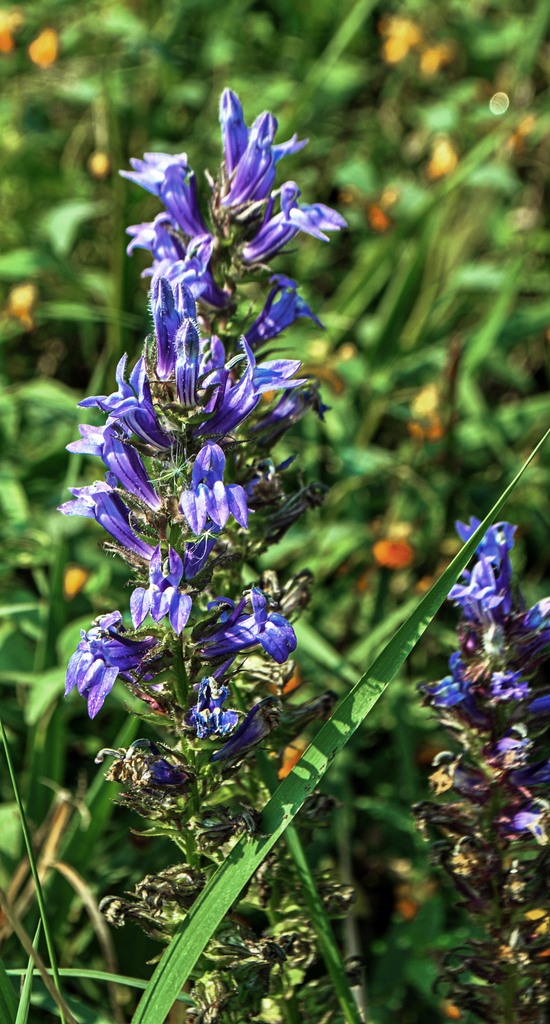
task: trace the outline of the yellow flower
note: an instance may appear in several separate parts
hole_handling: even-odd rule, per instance
[[[458,156],[456,151],[450,141],[445,138],[437,140],[433,148],[431,158],[426,170],[427,175],[430,180],[434,181],[451,172],[456,166],[458,162]]]
[[[32,313],[38,298],[38,292],[36,286],[31,283],[28,283],[16,286],[10,291],[5,310],[8,315],[20,320],[27,330],[31,330],[34,326],[34,322]]]
[[[385,39],[382,49],[382,57],[386,62],[391,64],[399,62],[406,57],[410,50],[422,42],[422,32],[415,23],[406,18],[398,16],[392,16],[387,19],[383,19],[379,24],[379,31]]]

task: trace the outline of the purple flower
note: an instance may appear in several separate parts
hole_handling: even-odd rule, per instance
[[[150,584],[148,589],[138,588],[133,591],[130,601],[132,620],[136,629],[140,627],[150,611],[154,621],[159,622],[167,613],[174,632],[179,636],[187,622],[193,605],[189,595],[180,593],[178,587],[183,574],[183,566],[180,557],[173,548],[169,547],[168,557],[163,560],[160,543],[155,549],[151,557],[149,570]]]
[[[148,763],[148,773],[143,775],[143,781],[152,784],[160,786],[181,786],[188,782],[189,776],[183,769],[171,764],[161,757]]]
[[[198,429],[197,434],[207,433],[224,436],[236,428],[251,413],[258,403],[261,394],[267,391],[290,388],[306,383],[305,379],[290,379],[301,365],[299,360],[276,360],[266,361],[256,365],[255,357],[245,338],[242,340],[248,367],[238,383],[234,384],[230,376],[231,363],[224,368],[213,407],[213,416]]]
[[[120,497],[110,484],[97,481],[90,486],[70,489],[76,500],[63,503],[58,510],[65,515],[76,515],[94,519],[121,545],[142,558],[150,560],[154,549],[135,534],[132,525],[133,518]]]
[[[232,760],[241,760],[249,750],[258,745],[280,722],[281,710],[280,702],[275,697],[267,697],[252,708],[239,727],[226,744],[212,755],[211,761]]]
[[[85,399],[78,404],[85,408],[97,406],[110,415],[107,426],[114,422],[119,422],[128,435],[133,433],[142,441],[160,450],[168,450],[172,445],[175,438],[161,429],[153,406],[150,388],[146,373],[145,361],[141,357],[130,376],[130,382],[126,383],[124,378],[127,356],[123,355],[117,366],[116,379],[120,389],[109,396],[93,396]]]
[[[158,642],[155,638],[149,637],[136,641],[126,637],[121,614],[116,610],[108,615],[101,616],[93,622],[89,631],[81,631],[82,639],[70,660],[67,671],[65,695],[69,694],[76,684],[79,693],[87,698],[89,715],[93,719],[100,709],[107,695],[111,690],[118,675],[130,680],[130,672],[139,670],[145,657]]]
[[[521,672],[501,671],[503,672],[493,672],[491,679],[491,684],[490,688],[492,697],[495,702],[525,699],[529,694],[529,686],[526,680],[520,681],[523,673]]]
[[[531,786],[543,784],[547,785],[550,781],[550,761],[543,761],[531,765],[511,772],[509,778],[513,785],[522,788],[530,788]]]
[[[134,168],[132,172],[120,171],[121,175],[160,197],[175,222],[187,236],[192,237],[206,233],[207,229],[199,208],[195,175],[189,168],[186,154],[171,155],[167,154],[146,153],[143,160],[132,158],[130,162]]]
[[[534,803],[526,809],[516,814],[512,819],[510,823],[514,831],[521,836],[528,832],[532,834],[539,844],[544,845],[548,840],[545,830],[545,819],[547,819],[547,813],[544,808],[536,809]]]
[[[152,250],[154,258],[153,266],[143,272],[142,276],[163,276],[169,280],[173,287],[179,284],[185,284],[189,289],[195,298],[199,298],[217,308],[224,308],[231,299],[230,293],[224,290],[215,282],[210,266],[214,240],[210,234],[203,234],[192,239],[187,246],[185,257],[178,260],[168,257],[157,256],[156,250]]]
[[[249,131],[245,125],[242,107],[238,98],[231,90],[225,89],[222,95],[220,105],[220,118],[227,171],[230,179],[230,191],[222,200],[223,206],[236,206],[248,202],[265,199],[271,191],[275,178],[275,165],[282,157],[298,151],[306,145],[308,140],[297,141],[296,135],[286,143],[274,146],[273,142],[278,126],[276,118],[268,112],[264,112],[257,118]]]
[[[211,536],[205,535],[195,542],[186,542],[184,552],[183,563],[185,579],[189,581],[199,574],[205,566],[208,558],[216,542],[216,536]]]
[[[180,499],[180,507],[194,533],[198,536],[204,529],[207,518],[222,529],[225,525],[231,513],[239,524],[246,529],[248,524],[248,511],[245,492],[240,485],[224,485],[223,478],[226,459],[222,449],[215,443],[207,442],[197,455],[193,464],[191,489],[182,492]]]
[[[321,321],[314,315],[309,306],[297,293],[297,287],[296,282],[282,275],[273,275],[269,281],[276,284],[268,295],[264,308],[245,336],[247,341],[253,350],[273,338],[293,324],[298,317],[308,317],[315,321],[319,327],[323,328]]]
[[[130,226],[126,229],[126,233],[133,236],[127,247],[126,253],[130,256],[135,248],[142,248],[153,253],[154,257],[158,261],[168,260],[174,262],[186,259],[187,247],[177,235],[177,225],[167,213],[163,211],[155,217],[154,221]],[[150,268],[141,276],[149,276],[151,272]]]
[[[250,263],[268,260],[283,248],[299,231],[303,231],[325,241],[330,241],[324,231],[335,231],[348,226],[340,214],[323,204],[297,204],[300,191],[294,182],[287,182],[278,190],[281,200],[281,211],[272,217],[276,194],[269,200],[263,224],[255,238],[244,247],[242,256],[245,262]]]
[[[151,308],[154,323],[157,346],[157,374],[160,380],[168,380],[176,368],[176,354],[179,348],[185,348],[179,338],[183,323],[190,321],[194,323],[198,337],[198,329],[196,325],[196,307],[192,292],[183,284],[176,285],[173,290],[167,278],[155,277],[152,283],[150,296]]]
[[[231,656],[255,646],[259,643],[268,654],[279,664],[284,663],[295,648],[297,643],[294,631],[286,619],[277,612],[268,613],[266,597],[258,588],[253,587],[251,591],[252,614],[248,614],[243,611],[248,599],[243,598],[237,607],[230,599],[217,599],[208,605],[209,609],[219,604],[226,606],[212,632],[199,643],[199,651],[202,657],[209,660],[226,655]]]
[[[499,522],[489,528],[476,549],[476,553],[483,556],[498,566],[504,554],[509,553],[514,545],[514,537],[517,527],[506,522]],[[455,523],[456,529],[461,539],[466,543],[480,525],[482,521],[475,517],[471,517],[469,526],[459,521]]]
[[[205,677],[200,682],[197,703],[186,716],[185,721],[187,725],[195,730],[198,738],[202,740],[214,735],[224,735],[233,730],[239,721],[237,712],[223,709],[223,705],[229,694],[227,687],[219,684],[214,677]]]
[[[153,511],[159,511],[161,502],[149,478],[142,460],[137,452],[118,435],[114,426],[95,427],[82,424],[79,427],[82,439],[67,445],[67,450],[73,453],[81,453],[99,456],[109,470],[120,482],[125,489],[139,499]]]
[[[504,595],[501,591],[500,580],[497,581],[492,564],[482,554],[471,572],[465,571],[462,576],[469,582],[465,584],[456,584],[449,593],[449,599],[462,606],[466,617],[481,622],[488,622],[492,620],[492,613],[504,600]]]
[[[545,696],[537,698],[529,704],[528,709],[532,715],[546,715],[550,710],[550,694]]]
[[[319,392],[319,387],[316,382],[312,382],[306,387],[295,388],[286,392],[273,409],[250,429],[250,433],[261,433],[260,444],[272,443],[277,437],[301,419],[311,407],[317,414],[320,420],[324,420],[324,414],[329,408],[322,403]]]

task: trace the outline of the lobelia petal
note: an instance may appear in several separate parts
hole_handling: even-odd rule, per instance
[[[249,133],[245,123],[242,106],[238,97],[231,89],[227,88],[223,91],[220,101],[220,112],[219,116],[222,129],[222,140],[228,176],[232,174],[244,153],[247,146]]]
[[[108,694],[110,693],[117,678],[119,670],[114,666],[106,668],[101,675],[93,685],[88,695],[88,709],[89,717],[93,719],[97,714],[101,708]]]
[[[225,489],[229,510],[237,522],[245,529],[248,527],[248,509],[245,490],[239,485],[227,485]]]
[[[136,629],[139,628],[149,613],[151,602],[151,597],[150,590],[142,588],[138,588],[133,591],[130,600],[130,608],[133,624]]]
[[[226,488],[221,480],[216,480],[212,488],[208,490],[207,507],[208,513],[212,521],[217,525],[222,528],[226,525],[229,515],[229,507],[226,492]]]
[[[190,491],[183,491],[180,497],[180,508],[190,527],[197,536],[201,534],[206,523],[207,515],[207,503],[204,485],[200,485],[196,492]]]
[[[176,635],[180,635],[187,623],[192,607],[192,601],[190,596],[186,594],[180,594],[174,587],[170,601],[169,616],[170,623]]]

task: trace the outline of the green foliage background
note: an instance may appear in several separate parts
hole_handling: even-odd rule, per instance
[[[101,531],[86,520],[64,519],[54,512],[70,485],[95,479],[98,465],[64,452],[83,416],[75,404],[84,394],[111,391],[115,363],[125,350],[134,360],[149,326],[145,253],[125,256],[125,226],[153,218],[160,203],[115,173],[146,150],[186,151],[199,176],[220,161],[217,98],[227,84],[240,94],[249,122],[266,107],[279,117],[281,140],[296,130],[311,143],[285,163],[285,174],[298,182],[304,199],[337,205],[350,227],[327,246],[304,235],[276,267],[301,282],[304,295],[327,326],[324,334],[302,319],[282,340],[322,382],[324,401],[332,407],[323,425],[308,417],[279,444],[280,459],[294,453],[306,480],[320,480],[332,488],[324,507],[302,520],[257,568],[275,567],[285,577],[307,565],[316,575],[312,602],[297,630],[305,697],[329,686],[343,695],[457,550],[453,521],[486,513],[548,425],[550,280],[546,193],[550,169],[549,0],[414,0],[382,3],[291,0],[82,0],[78,2],[23,3],[13,50],[0,53],[0,211],[1,505],[0,652],[1,707],[31,821],[42,846],[56,832],[63,787],[73,801],[54,854],[79,872],[96,897],[125,890],[175,857],[168,841],[139,839],[140,822],[110,801],[112,791],[92,761],[99,747],[125,745],[144,729],[126,713],[127,693],[117,686],[94,723],[77,695],[62,701],[65,666],[84,628],[96,614],[128,606],[124,567],[98,550]],[[434,986],[438,957],[470,933],[447,888],[430,870],[426,846],[413,830],[409,804],[427,796],[430,757],[448,742],[420,706],[415,683],[444,675],[457,614],[442,611],[395,682],[322,783],[343,802],[332,828],[320,834],[311,853],[317,864],[333,864],[358,891],[353,922],[339,935],[346,953],[363,952],[372,1024],[431,1024],[452,1017]],[[506,517],[521,526],[514,560],[530,602],[550,593],[549,452],[532,467],[511,498]],[[105,968],[105,954],[81,897],[57,871],[49,872],[46,889],[61,965]],[[0,883],[7,888],[23,852],[12,796],[5,772],[0,781]],[[120,972],[145,978],[158,947],[130,927],[111,935]],[[383,538],[405,539],[414,549],[413,564],[394,570],[378,567],[372,545]],[[94,1023],[113,1019],[105,986],[91,980],[71,983]],[[27,47],[48,26],[59,35],[59,55],[48,68],[33,65]],[[396,15],[418,27],[416,43],[395,63],[382,46],[397,35]],[[29,323],[14,315],[18,286],[31,284],[35,298]],[[82,566],[88,577],[77,597],[64,597],[66,566]],[[445,44],[451,60],[432,75],[423,72],[426,51]],[[436,147],[457,156],[456,168],[436,179],[431,161]],[[25,956],[12,936],[1,947],[5,963],[21,967]],[[106,154],[112,173],[94,178],[93,154]],[[504,91],[511,103],[503,115],[491,113],[490,99]],[[35,994],[34,1020],[49,1020],[48,1004]],[[119,1013],[130,1014],[136,996],[127,990]],[[32,905],[23,918],[32,935],[37,913]],[[250,285],[250,302],[260,309],[260,290]]]

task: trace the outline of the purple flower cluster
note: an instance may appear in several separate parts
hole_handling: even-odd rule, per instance
[[[128,229],[133,236],[128,252],[141,245],[153,253],[150,307],[154,331],[128,377],[125,355],[117,365],[115,393],[87,397],[79,405],[105,413],[106,423],[81,424],[80,437],[67,450],[102,460],[105,478],[72,489],[73,499],[60,506],[63,515],[93,518],[110,536],[104,547],[122,556],[134,571],[127,632],[118,613],[101,617],[84,637],[69,665],[67,685],[87,696],[90,715],[96,715],[118,675],[157,713],[171,715],[175,726],[203,740],[232,734],[238,724],[237,712],[225,708],[231,678],[253,651],[282,666],[297,646],[294,631],[273,594],[255,585],[242,596],[242,583],[231,584],[230,596],[221,596],[213,583],[216,571],[255,555],[321,498],[309,494],[312,486],[286,496],[280,476],[292,460],[275,467],[267,457],[272,443],[311,408],[324,415],[317,384],[297,376],[300,360],[257,357],[257,350],[303,316],[322,326],[289,278],[275,274],[263,310],[240,337],[226,328],[232,291],[225,286],[249,265],[265,261],[301,231],[326,240],[325,232],[345,226],[341,216],[322,204],[300,205],[298,187],[291,181],[274,190],[277,162],[306,144],[295,139],[275,145],[276,118],[265,112],[248,129],[238,97],[227,89],[220,100],[224,159],[210,201],[211,229],[201,212],[196,180],[185,155],[146,154],[125,176],[158,197],[166,209],[152,222]],[[255,705],[230,740],[230,756],[220,751],[215,759],[233,761],[239,749],[245,753],[274,727],[279,702],[274,697]],[[226,310],[219,316],[223,342],[213,328],[218,310]],[[258,408],[264,395],[270,403],[277,396],[272,408]]]
[[[297,141],[296,135],[286,143],[274,144],[278,120],[268,112],[261,113],[250,129],[246,126],[241,104],[235,93],[227,88],[222,94],[220,112],[224,157],[219,180],[214,184],[211,202],[213,222],[210,230],[200,209],[195,175],[190,168],[186,154],[145,153],[144,159],[131,159],[133,170],[119,172],[159,198],[166,209],[153,220],[127,228],[132,240],[127,248],[130,255],[136,247],[151,251],[154,264],[144,272],[155,280],[164,277],[175,287],[184,283],[195,297],[218,309],[226,307],[231,301],[231,291],[216,279],[216,270],[223,248],[220,244],[230,232],[237,235],[232,258],[249,266],[271,260],[300,230],[327,241],[326,233],[347,226],[340,214],[321,203],[311,205],[298,203],[300,192],[295,182],[287,182],[274,191],[276,166],[282,158],[301,149],[308,140]],[[296,283],[283,278],[274,278],[278,283],[268,299],[264,312],[252,328],[251,348],[260,338],[273,337],[300,316],[314,317],[306,303],[296,297]],[[278,290],[284,293],[274,306],[273,299]]]

